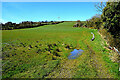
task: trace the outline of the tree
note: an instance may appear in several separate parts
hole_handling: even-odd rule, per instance
[[[77,20],[78,27],[81,27],[83,25],[81,21],[79,20]]]
[[[114,40],[112,41],[111,39],[111,46],[114,46],[120,50],[120,45],[117,43],[120,43],[120,1],[118,2],[108,2],[107,1],[106,6],[103,10],[102,16],[101,14],[103,24],[101,25],[103,25],[106,30],[107,28],[107,31],[111,33],[113,36]]]
[[[98,29],[100,28],[102,23],[101,18],[100,16],[102,15],[97,14],[96,15],[91,18],[92,19],[87,20],[85,25],[88,27]]]
[[[104,2],[99,2],[95,4],[96,10],[101,13],[102,11],[103,13],[103,10],[106,5],[106,3]]]
[[[107,2],[107,4],[105,8],[103,10],[102,17],[101,15],[102,19],[104,28],[106,28],[110,33],[111,31],[112,36],[113,34],[115,38],[117,34],[120,33],[120,2]]]

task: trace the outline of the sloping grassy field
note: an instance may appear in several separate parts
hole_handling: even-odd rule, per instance
[[[2,31],[2,50],[3,54],[2,55],[3,59],[2,61],[3,65],[2,70],[2,74],[3,78],[118,78],[118,63],[113,63],[108,56],[110,51],[104,48],[105,42],[104,42],[96,29],[80,28],[75,28],[71,27],[76,23],[74,22],[65,22],[60,24],[52,25],[47,25],[35,28],[18,29],[14,30],[6,30]],[[75,59],[70,60],[67,58],[71,51],[75,50],[73,49],[81,49],[85,51],[82,54],[82,55]],[[95,33],[95,40],[91,41],[92,36],[91,32]]]

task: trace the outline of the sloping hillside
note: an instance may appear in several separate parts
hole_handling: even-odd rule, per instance
[[[82,28],[83,27],[77,28],[73,28],[72,26],[76,23],[74,22],[65,22],[60,24],[52,25],[46,25],[41,27],[25,29],[8,30],[2,31],[2,39],[3,43],[2,44],[2,49],[3,55],[2,53],[3,58],[2,63],[3,61],[3,67],[2,71],[3,75],[3,78],[30,78],[28,77],[35,78],[118,78],[118,63],[116,62],[112,62],[109,57],[111,55],[112,51],[109,50],[104,47],[106,44],[104,40],[102,39],[97,30],[98,29],[94,29]],[[75,49],[82,49],[84,52],[78,58],[69,60],[68,57],[71,54],[69,53]],[[91,42],[92,36],[91,31],[95,36],[95,40]]]

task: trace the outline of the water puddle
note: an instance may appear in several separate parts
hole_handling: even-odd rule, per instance
[[[68,56],[68,59],[75,59],[81,55],[83,51],[84,50],[79,49],[75,49],[70,53],[72,54]]]

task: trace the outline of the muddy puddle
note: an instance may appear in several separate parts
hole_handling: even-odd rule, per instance
[[[72,54],[68,56],[68,59],[75,59],[81,55],[82,55],[83,50],[81,49],[75,49],[70,53]]]

